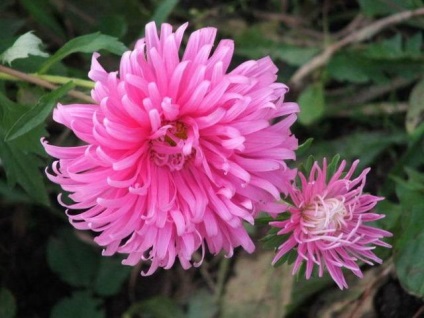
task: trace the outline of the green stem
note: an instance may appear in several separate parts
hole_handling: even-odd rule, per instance
[[[222,299],[224,293],[225,283],[229,270],[230,266],[230,262],[228,258],[222,258],[221,262],[220,262],[217,281],[216,288],[215,297],[215,301],[219,304]]]
[[[70,81],[72,81],[75,85],[75,86],[87,88],[92,89],[94,86],[94,82],[77,78],[68,77],[52,75],[44,75],[35,73],[31,73],[30,76],[38,78],[54,84],[65,84]],[[5,73],[0,72],[0,80],[17,81],[21,81],[23,80]]]
[[[61,84],[65,84],[70,81],[71,81],[77,86],[92,89],[94,88],[94,82],[77,78],[67,77],[52,75],[38,75],[39,78],[43,79],[52,83]]]
[[[5,66],[0,64],[0,76],[6,77],[12,80],[23,81],[31,83],[36,85],[42,87],[53,90],[58,86],[42,78],[38,74],[34,75],[21,72]],[[82,100],[90,104],[94,102],[91,97],[79,91],[74,90],[70,90],[68,93],[69,96]],[[52,79],[63,81],[69,82],[73,79],[58,76]],[[82,80],[76,79],[81,83]],[[88,82],[87,80],[83,82]]]

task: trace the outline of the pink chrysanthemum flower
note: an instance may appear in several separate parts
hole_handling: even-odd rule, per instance
[[[341,290],[348,287],[341,268],[349,269],[361,279],[363,275],[356,261],[362,261],[370,265],[383,262],[372,251],[376,245],[387,247],[392,247],[380,239],[392,235],[388,232],[365,224],[383,218],[384,215],[369,212],[383,198],[363,193],[366,178],[369,168],[364,170],[357,178],[351,179],[359,161],[354,162],[347,174],[342,175],[347,162],[342,162],[332,177],[327,181],[327,163],[324,158],[322,170],[316,161],[312,167],[308,180],[302,173],[298,173],[301,183],[299,188],[293,187],[288,194],[294,204],[288,207],[289,218],[284,221],[270,222],[271,226],[281,228],[277,235],[289,235],[288,239],[278,248],[277,253],[273,260],[273,265],[284,255],[296,247],[297,257],[294,263],[293,274],[298,271],[302,263],[306,261],[306,279],[310,278],[315,264],[319,269],[318,274],[321,278],[325,267]]]
[[[284,102],[283,97],[288,89],[284,84],[276,83],[277,68],[268,57],[255,61],[248,61],[227,73],[234,50],[233,40],[221,40],[213,51],[216,28],[203,28],[190,35],[185,51],[180,57],[179,51],[187,23],[173,32],[171,25],[163,24],[158,35],[155,23],[146,25],[145,37],[137,42],[133,51],[126,52],[122,57],[119,72],[106,72],[97,61],[98,54],[94,54],[89,77],[96,83],[91,95],[96,104],[58,105],[53,114],[54,120],[72,130],[85,144],[77,147],[56,147],[43,141],[46,151],[58,160],[53,163],[53,174],[48,173],[49,179],[61,185],[75,204],[65,205],[70,209],[83,211],[67,215],[76,229],[87,229],[100,233],[94,240],[104,248],[103,255],[111,255],[117,252],[127,254],[124,264],[133,265],[142,260],[151,260],[151,267],[146,274],[152,274],[158,267],[171,268],[177,257],[184,268],[190,267],[193,253],[206,245],[211,253],[225,252],[230,257],[235,247],[241,246],[250,253],[255,248],[243,225],[243,220],[252,223],[259,209],[277,213],[280,192],[287,193],[296,172],[287,167],[284,160],[294,159],[297,141],[289,130],[296,118],[297,104]],[[272,125],[273,120],[282,116],[282,120]]]

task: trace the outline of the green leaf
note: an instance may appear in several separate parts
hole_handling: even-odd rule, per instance
[[[311,147],[310,152],[316,155],[317,158],[334,156],[339,153],[343,154],[344,158],[352,160],[356,158],[360,158],[359,170],[366,166],[370,166],[379,155],[390,146],[395,145],[400,145],[406,143],[407,137],[403,131],[400,131],[389,133],[385,131],[362,131],[360,132],[354,132],[330,141],[315,142]]]
[[[424,297],[424,231],[417,236],[408,240],[408,243],[403,246],[396,258],[395,264],[396,266],[396,272],[401,283],[409,292],[419,297]]]
[[[0,158],[4,161],[4,165],[8,179],[8,183],[10,187],[14,186],[18,182],[22,187],[31,197],[34,201],[44,205],[49,205],[49,200],[42,175],[39,166],[41,167],[40,160],[29,153],[25,153],[25,151],[6,143],[1,138],[0,143]]]
[[[419,191],[424,191],[424,174],[414,170],[407,167],[405,167],[405,172],[406,172],[408,176],[408,183],[414,185],[414,189],[418,190]]]
[[[412,48],[408,49],[401,42],[400,34],[390,39],[377,43],[370,44],[364,48],[356,48],[343,50],[335,55],[329,62],[327,66],[328,76],[339,81],[349,81],[355,83],[366,83],[370,81],[381,83],[389,84],[391,79],[396,76],[408,79],[413,79],[423,74],[424,67],[422,62],[424,58],[422,54],[411,53]],[[410,40],[414,42],[418,41],[416,40]],[[417,44],[410,44],[411,46]]]
[[[376,208],[379,214],[384,214],[385,217],[375,222],[379,225],[375,226],[390,231],[394,231],[399,224],[399,221],[402,215],[402,210],[400,205],[392,202],[388,200],[384,200],[379,202]]]
[[[413,56],[420,56],[422,52],[421,53],[421,49],[423,41],[423,37],[421,32],[419,32],[409,38],[406,42],[405,47],[405,52],[410,55]]]
[[[378,14],[385,14],[391,11],[389,10],[388,12],[387,4],[383,3],[382,1],[376,0],[358,0],[359,4],[360,4],[361,10],[364,14],[371,17]]]
[[[211,318],[216,317],[219,308],[217,304],[214,296],[205,289],[200,289],[189,299],[188,308],[187,318]]]
[[[263,56],[270,55],[275,59],[279,59],[287,62],[287,64],[295,66],[300,66],[304,64],[310,60],[314,56],[319,52],[319,49],[314,47],[298,47],[286,44],[282,44],[271,42],[265,46],[259,45],[252,46],[251,44],[237,48],[237,53],[247,56],[254,59],[262,58]]]
[[[410,95],[409,100],[409,105],[406,116],[406,120],[405,124],[407,132],[410,134],[412,134],[419,124],[423,122],[424,118],[424,79],[421,79],[413,88]]]
[[[47,258],[50,268],[64,281],[75,287],[91,287],[97,273],[99,259],[95,250],[91,247],[77,239],[73,231],[67,229],[59,232],[59,236],[50,238],[47,249]]]
[[[328,165],[327,170],[326,181],[328,182],[338,169],[340,160],[341,158],[339,154],[336,154]]]
[[[364,83],[370,80],[369,72],[369,68],[372,67],[368,61],[360,56],[356,54],[343,53],[339,53],[332,58],[328,64],[327,69],[329,76],[337,80],[342,81],[349,81],[355,83]]]
[[[312,168],[316,160],[314,156],[310,155],[306,160],[306,161],[300,164],[299,169],[304,175],[307,179],[310,174]]]
[[[301,110],[299,116],[299,122],[305,125],[309,125],[321,118],[324,113],[325,105],[324,90],[322,82],[318,82],[308,86],[301,94],[298,100]]]
[[[266,34],[271,34],[275,32],[275,29],[278,25],[267,23],[262,24],[254,25],[245,31],[240,35],[235,37],[237,44],[237,50],[238,54],[244,55],[250,58],[255,59],[261,58],[264,56],[269,55],[275,59],[280,59],[294,66],[300,66],[307,62],[321,50],[317,47],[300,47],[284,43],[280,43],[272,39],[266,37]]]
[[[408,240],[414,238],[424,232],[424,213],[421,212],[424,210],[424,197],[423,184],[419,187],[416,186],[416,181],[411,179],[406,182],[397,182],[396,187],[396,193],[400,201],[403,216],[401,219],[402,232],[397,237],[397,248],[400,249],[404,246],[405,242],[408,244]]]
[[[125,45],[114,37],[97,32],[90,34],[81,36],[73,39],[68,42],[62,47],[53,55],[44,62],[39,71],[39,73],[45,73],[51,66],[60,61],[70,54],[78,52],[85,53],[92,53],[101,50],[106,50],[110,52],[118,55],[122,55],[127,49]]]
[[[422,54],[421,49],[422,41],[422,37],[421,33],[417,33],[413,36],[407,39],[403,39],[401,34],[397,33],[392,37],[376,43],[369,44],[367,48],[364,52],[364,56],[370,58],[374,60],[387,60],[391,61],[396,60],[405,60],[410,59],[415,60],[422,61]]]
[[[310,147],[311,146],[313,142],[313,138],[308,138],[305,142],[298,146],[298,149],[296,151],[296,157],[303,156]]]
[[[406,182],[397,182],[396,189],[396,193],[399,199],[402,210],[401,227],[398,231],[394,233],[395,240],[395,248],[394,259],[397,274],[402,285],[410,292],[420,297],[424,297],[424,258],[421,256],[424,255],[424,191],[423,177],[421,173],[418,177],[411,178]],[[409,169],[409,174],[412,175],[413,171]]]
[[[117,294],[120,290],[124,282],[128,277],[130,273],[132,268],[129,266],[122,266],[120,259],[108,257],[102,257],[100,261],[100,265],[98,270],[96,276],[94,284],[94,290],[98,295],[105,296],[111,296]]]
[[[72,82],[69,82],[61,87],[47,94],[40,98],[39,102],[32,108],[25,113],[20,117],[6,134],[5,141],[10,141],[15,139],[29,132],[45,121],[45,120],[50,114],[52,110],[57,103],[58,99],[68,93],[74,86]]]
[[[165,0],[161,2],[161,3],[156,9],[152,17],[152,20],[156,22],[157,25],[159,25],[166,21],[168,17],[174,9],[178,3],[178,0]]]
[[[50,318],[102,318],[106,317],[104,310],[100,308],[101,304],[101,300],[96,298],[92,297],[89,292],[85,291],[81,291],[73,293],[72,297],[63,299],[53,307],[52,312],[51,310]]]
[[[373,43],[368,46],[366,53],[367,56],[376,59],[384,59],[397,58],[403,55],[402,44],[402,39],[401,34],[397,33],[396,35],[389,39],[387,39],[378,43]]]
[[[44,128],[40,126],[34,129],[32,133],[24,137],[20,137],[10,142],[4,142],[6,132],[11,128],[16,121],[28,108],[22,105],[14,103],[5,96],[0,93],[0,157],[2,160],[6,174],[9,187],[13,187],[18,183],[29,195],[34,201],[45,205],[49,205],[49,200],[42,175],[39,168],[44,165],[43,161],[38,156],[46,156],[40,141],[41,136],[46,135]]]
[[[5,318],[11,318],[15,317],[16,313],[16,303],[15,299],[13,295],[9,290],[5,288],[1,288],[0,291],[0,317]]]
[[[261,239],[262,243],[262,247],[265,249],[270,249],[274,251],[287,240],[289,236],[287,235],[277,235],[278,229],[272,227],[268,234],[263,238]]]
[[[17,189],[12,189],[2,180],[0,180],[0,197],[2,197],[3,202],[14,204],[28,203],[30,205],[31,201],[28,195]]]
[[[403,10],[411,10],[420,8],[424,3],[420,0],[391,0],[388,3],[387,0],[359,0],[360,7],[362,12],[367,16],[374,17],[374,16],[390,14],[391,13],[397,13]]]
[[[286,44],[282,44],[277,46],[278,47],[271,51],[275,57],[279,58],[284,61],[291,65],[296,66],[300,66],[306,63],[312,59],[320,50],[319,48],[315,47],[298,47]]]
[[[62,280],[76,287],[85,287],[102,296],[111,296],[119,292],[124,282],[128,277],[131,271],[131,267],[121,265],[120,259],[111,257],[101,257],[99,252],[78,239],[73,231],[67,229],[59,232],[58,236],[50,239],[47,248],[47,255],[48,263],[51,269],[60,276]]]
[[[156,318],[184,318],[185,316],[182,310],[174,301],[169,298],[162,296],[157,296],[147,300],[139,302],[134,304],[123,314],[122,318],[137,318],[141,316],[143,317]]]
[[[26,58],[30,55],[45,57],[49,55],[41,50],[40,47],[42,45],[42,41],[36,36],[32,32],[28,32],[18,38],[10,48],[3,52],[0,57],[3,63],[7,63],[10,65],[14,60]]]

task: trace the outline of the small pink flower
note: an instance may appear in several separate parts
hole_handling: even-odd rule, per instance
[[[327,163],[324,158],[322,171],[316,161],[313,166],[308,179],[301,173],[298,174],[301,182],[300,189],[293,187],[289,194],[294,206],[288,206],[289,220],[270,222],[271,226],[281,228],[277,235],[289,235],[288,239],[279,247],[276,255],[273,260],[273,264],[295,247],[297,255],[293,270],[293,274],[298,271],[302,263],[306,261],[306,279],[310,278],[315,264],[319,268],[318,274],[321,278],[325,267],[341,290],[348,287],[342,271],[343,267],[350,270],[357,276],[362,278],[362,273],[357,263],[359,260],[371,265],[372,261],[378,263],[383,262],[372,251],[376,245],[387,247],[392,247],[379,239],[391,236],[389,232],[364,224],[383,218],[384,215],[369,212],[383,198],[363,193],[366,178],[369,168],[364,170],[359,177],[350,180],[359,161],[354,162],[347,174],[342,175],[347,162],[342,162],[333,176],[327,181]]]
[[[248,61],[228,72],[234,48],[233,40],[221,40],[214,49],[216,28],[203,28],[190,35],[185,51],[180,57],[180,48],[187,23],[173,32],[171,25],[163,24],[159,34],[154,23],[146,25],[145,37],[137,42],[133,51],[126,52],[122,57],[119,72],[106,72],[97,61],[99,54],[94,54],[89,77],[96,83],[91,95],[96,104],[58,105],[53,114],[53,119],[71,129],[84,144],[76,147],[53,146],[43,141],[46,151],[58,160],[53,163],[49,179],[61,185],[74,203],[64,206],[80,212],[67,213],[74,227],[100,233],[94,240],[104,248],[103,255],[111,255],[117,252],[127,254],[124,264],[135,265],[141,260],[151,260],[151,266],[146,274],[152,274],[158,267],[171,268],[177,257],[184,268],[190,267],[193,253],[201,248],[204,253],[205,242],[210,252],[215,254],[223,250],[231,257],[234,247],[241,246],[250,253],[255,248],[243,225],[243,221],[253,223],[255,215],[261,210],[276,212],[281,208],[278,203],[280,192],[287,193],[296,172],[283,161],[295,158],[296,140],[289,130],[296,118],[297,104],[284,102],[283,97],[288,90],[285,84],[277,83],[277,69],[269,57]],[[284,117],[277,124],[271,124],[278,117]]]

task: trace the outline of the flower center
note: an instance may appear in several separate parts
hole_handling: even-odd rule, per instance
[[[185,163],[191,156],[193,151],[192,147],[192,143],[188,141],[188,135],[187,128],[184,123],[176,121],[177,122],[163,122],[164,133],[153,141],[152,140],[151,155],[152,160],[159,166],[168,166],[171,171],[182,169]]]
[[[176,122],[164,137],[164,141],[168,143],[171,146],[177,146],[178,141],[187,139],[187,131],[185,125],[179,122]]]
[[[345,219],[349,212],[347,211],[343,201],[335,198],[326,199],[318,198],[313,204],[306,207],[306,209],[302,211],[302,215],[304,224],[310,234],[327,234],[337,232],[346,224]]]

